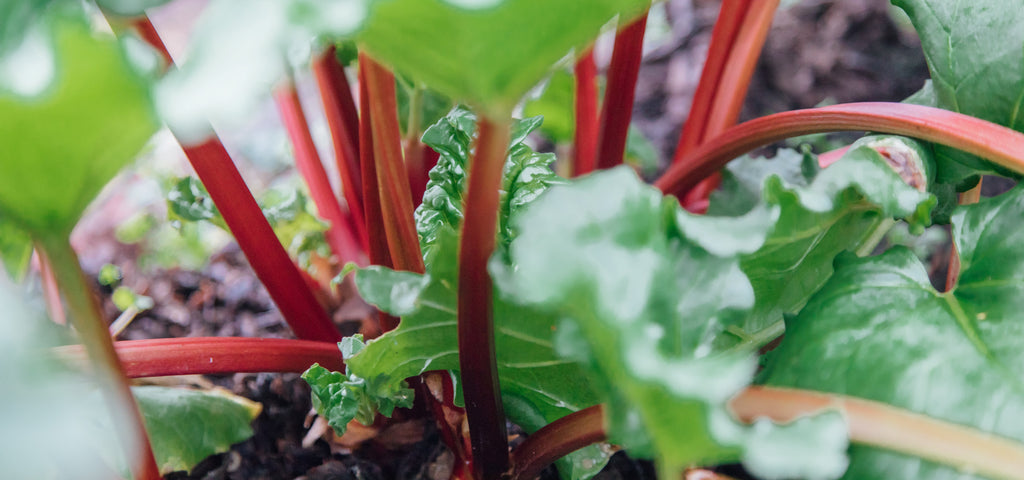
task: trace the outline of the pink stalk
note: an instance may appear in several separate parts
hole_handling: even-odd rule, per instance
[[[646,28],[647,12],[617,33],[612,59],[607,76],[608,81],[602,106],[598,149],[596,155],[595,167],[599,169],[611,168],[623,162],[635,95],[635,88],[642,56],[643,40]]]
[[[314,143],[295,85],[290,82],[276,89],[274,96],[282,121],[293,145],[296,167],[307,185],[319,215],[327,221],[329,226],[325,233],[328,243],[341,263],[354,262],[361,266],[367,266],[367,259],[361,250],[357,234],[350,230],[346,216],[336,198]]]
[[[790,137],[822,132],[867,130],[908,136],[962,150],[982,157],[1016,172],[1024,172],[1024,134],[980,119],[936,108],[897,103],[870,102],[845,104],[780,113],[752,120],[731,128],[700,147],[677,164],[673,164],[665,174],[654,183],[666,194],[683,195],[704,178],[715,172],[731,160],[756,148]]]
[[[340,352],[335,344],[312,341],[264,338],[216,337],[192,337],[114,342],[114,347],[127,376],[131,378],[168,376],[177,375],[271,372],[302,372],[315,362],[331,370],[344,371],[345,367]],[[55,348],[56,355],[73,363],[83,363],[85,359],[84,351],[79,345]]]

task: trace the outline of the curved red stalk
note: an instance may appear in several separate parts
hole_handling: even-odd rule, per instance
[[[611,168],[622,163],[624,156],[635,96],[635,88],[642,56],[643,40],[648,16],[646,12],[620,31],[616,36],[612,59],[607,76],[607,85],[602,106],[595,167],[599,169]]]
[[[251,266],[297,337],[302,339],[337,342],[342,338],[329,316],[319,304],[311,290],[307,289],[299,269],[292,261],[274,233],[226,150],[215,135],[202,144],[182,147],[186,156],[210,195]],[[147,17],[143,17],[135,25],[142,32],[152,30],[153,35],[145,38],[168,59],[172,58]]]
[[[228,337],[190,337],[115,342],[114,347],[127,376],[131,378],[202,374],[274,372],[303,372],[314,363],[319,363],[327,369],[344,372],[345,366],[336,343],[283,339]],[[85,358],[82,347],[75,345],[56,348],[55,353],[60,357],[74,363],[84,362]]]
[[[511,480],[530,480],[536,478],[541,471],[556,460],[574,451],[594,443],[604,441],[607,436],[604,426],[602,405],[596,405],[565,416],[543,427],[532,434],[512,452]]]
[[[867,130],[908,136],[948,146],[980,156],[1011,170],[1024,173],[1024,134],[980,119],[936,108],[897,103],[870,102],[845,104],[780,113],[752,120],[731,128],[700,147],[682,161],[674,165],[654,184],[665,193],[681,196],[707,176],[715,172],[731,160],[754,149],[790,137],[821,132]]]
[[[335,48],[332,46],[312,62],[312,69],[316,79],[332,140],[337,168],[340,176],[342,191],[364,251],[369,251],[369,240],[367,235],[362,198],[363,194],[359,161],[359,120],[351,89],[343,67],[335,58]]]
[[[293,146],[296,167],[307,185],[319,215],[327,221],[329,226],[324,235],[340,263],[354,262],[360,266],[367,266],[367,260],[360,248],[360,243],[356,234],[349,229],[350,224],[335,195],[315,145],[294,83],[290,82],[274,91],[274,98],[282,120]]]
[[[677,145],[672,163],[676,163],[704,140],[704,132],[722,73],[734,44],[739,28],[748,11],[750,0],[724,0],[721,5],[718,18],[715,22],[707,56],[691,107]]]
[[[507,433],[496,365],[492,303],[492,280],[486,267],[495,247],[499,202],[499,192],[510,134],[507,121],[497,123],[482,114],[478,126],[479,133],[474,157],[470,163],[465,201],[463,227],[459,250],[458,308],[458,343],[460,368],[472,449],[473,465],[479,479],[497,480],[507,469],[509,459]]]
[[[425,271],[413,214],[413,205],[407,171],[404,164],[393,74],[384,67],[365,55],[360,54],[360,65],[369,99],[369,116],[376,173],[377,189],[388,248],[395,269],[421,273]]]
[[[574,102],[575,118],[573,176],[578,176],[594,171],[598,136],[600,127],[598,103],[597,72],[592,48],[588,48],[576,63],[574,70],[576,93]]]

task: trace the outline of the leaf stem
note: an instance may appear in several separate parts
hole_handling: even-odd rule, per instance
[[[645,13],[622,29],[616,36],[612,58],[607,76],[608,81],[602,106],[595,166],[599,169],[611,168],[623,162],[634,102],[636,85],[643,52],[642,48],[648,14]]]
[[[749,387],[734,398],[730,404],[734,412],[742,421],[750,422],[759,417],[767,417],[777,422],[785,422],[824,410],[839,410],[847,419],[850,430],[850,438],[854,442],[895,451],[951,466],[963,472],[969,472],[994,478],[1024,478],[1024,446],[1016,442],[971,428],[943,421],[877,402],[845,396],[790,389],[762,387]]]
[[[370,123],[380,208],[388,247],[395,269],[421,273],[425,271],[413,214],[413,205],[407,173],[403,160],[400,128],[398,119],[394,75],[384,67],[366,55],[360,53],[360,65],[368,96]]]
[[[229,337],[194,337],[125,341],[120,341],[113,344],[127,377],[132,378],[203,374],[274,372],[302,372],[315,362],[331,370],[344,371],[345,366],[340,352],[335,344],[305,340]],[[81,346],[67,346],[54,349],[58,356],[72,363],[79,363],[84,360]]]
[[[956,243],[953,241],[949,258],[945,288],[946,292],[952,290],[956,285],[960,273],[961,267],[960,257],[956,247]],[[959,196],[959,204],[964,205],[977,203],[980,199],[983,179],[980,179],[977,185]]]
[[[883,218],[875,224],[871,230],[863,237],[864,239],[860,246],[856,249],[855,254],[859,257],[864,257],[870,255],[875,249],[892,227],[897,223],[895,219],[889,218]]]
[[[91,364],[95,366],[107,408],[111,415],[128,458],[134,458],[131,468],[134,479],[157,480],[161,478],[142,418],[129,387],[128,381],[116,354],[104,320],[99,312],[99,306],[81,269],[78,257],[65,236],[39,239],[53,268],[54,275],[68,306],[71,320],[80,337]]]
[[[558,459],[588,445],[605,440],[607,435],[604,428],[602,405],[597,405],[569,414],[545,426],[527,437],[527,439],[512,452],[511,480],[529,480],[537,477],[543,469]]]
[[[573,176],[579,176],[593,171],[595,166],[597,144],[600,126],[596,67],[592,46],[578,60],[574,69],[576,92],[574,101],[575,115],[575,125],[573,149]]]
[[[1024,134],[980,119],[936,108],[908,104],[877,102],[843,104],[774,114],[734,126],[701,146],[681,162],[674,164],[654,184],[664,192],[680,196],[733,159],[758,147],[793,136],[834,131],[867,130],[908,136],[944,145],[977,155],[1016,172],[1024,172]]]
[[[363,204],[363,194],[360,169],[359,120],[351,89],[343,67],[337,60],[335,47],[331,46],[313,62],[312,69],[316,79],[329,129],[331,133],[336,163],[341,182],[342,192],[347,204],[364,251],[369,250]]]
[[[472,458],[478,478],[485,480],[498,479],[507,469],[509,460],[506,426],[497,373],[492,304],[492,280],[487,270],[487,265],[495,247],[500,186],[510,134],[508,120],[503,118],[499,123],[483,114],[480,119],[476,151],[469,167],[463,226],[459,254],[458,310],[458,339],[460,370],[472,445]]]
[[[358,234],[349,229],[350,223],[335,195],[317,150],[294,83],[290,81],[278,87],[273,96],[283,123],[293,146],[296,167],[307,185],[319,215],[330,224],[324,235],[340,263],[354,262],[361,266],[367,266],[367,260],[361,249]]]
[[[251,266],[297,337],[304,339],[337,342],[342,338],[330,318],[317,301],[312,291],[306,288],[301,273],[277,238],[220,140],[215,135],[202,144],[190,146],[182,145],[187,158],[210,195]],[[143,33],[143,37],[167,59],[171,61],[171,56],[148,18],[144,16],[136,22],[136,28]]]

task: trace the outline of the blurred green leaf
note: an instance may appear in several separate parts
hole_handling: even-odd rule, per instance
[[[15,281],[20,281],[28,271],[33,249],[31,237],[25,232],[17,227],[0,215],[0,258],[8,275]]]
[[[33,86],[42,85],[45,89],[30,97],[11,93],[0,77],[0,138],[5,148],[0,160],[0,215],[34,235],[67,235],[87,205],[118,170],[132,160],[157,127],[150,106],[146,81],[137,74],[114,38],[92,32],[81,12],[54,9],[35,27],[44,33],[39,42],[27,41],[17,49],[42,48],[42,55],[24,56],[25,52],[7,52],[4,64],[23,68],[22,74],[37,77]],[[47,75],[47,54],[57,61]]]

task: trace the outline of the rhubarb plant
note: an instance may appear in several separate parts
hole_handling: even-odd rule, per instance
[[[661,5],[649,0],[378,0],[212,1],[196,26],[187,56],[174,56],[147,15],[161,0],[85,2],[31,2],[0,7],[0,168],[0,255],[14,278],[38,274],[55,313],[65,305],[81,347],[52,350],[74,366],[88,364],[100,387],[126,462],[107,464],[108,470],[147,480],[183,468],[248,436],[256,406],[212,394],[131,388],[129,378],[201,373],[306,371],[316,409],[339,434],[353,421],[372,423],[422,402],[436,423],[454,458],[453,478],[532,478],[553,461],[563,479],[595,476],[616,449],[654,460],[661,478],[735,462],[756,478],[1020,478],[1024,448],[1019,432],[1017,258],[1021,189],[970,206],[981,174],[1024,174],[1022,14],[1015,4],[898,0],[920,35],[933,80],[905,103],[843,104],[771,115],[734,125],[778,1],[724,0],[689,118],[667,170],[649,186],[623,162],[630,156],[630,116],[649,10]],[[230,231],[299,340],[206,338],[113,342],[69,242],[71,230],[100,189],[138,153],[162,122],[178,140],[196,173],[173,188],[169,206],[175,220],[207,220]],[[214,129],[248,116],[270,96],[277,107],[308,193],[251,192]],[[351,274],[361,297],[379,310],[360,334],[343,339],[321,300],[326,288],[299,268],[312,250],[343,283]],[[946,291],[934,288],[917,258],[899,246],[873,256],[888,228],[897,223],[915,233],[932,224],[952,224],[954,239]],[[837,130],[875,132],[839,152],[779,151],[769,160],[743,154],[787,137]],[[306,68],[313,71],[334,149],[334,168],[325,168],[297,87]],[[602,32],[615,37],[610,63],[599,71],[593,50]],[[565,146],[559,155],[535,151],[530,139],[539,130]],[[510,450],[505,419],[529,433],[524,443]],[[528,91],[547,82],[546,94],[527,100]],[[519,110],[551,116],[515,119]]]

